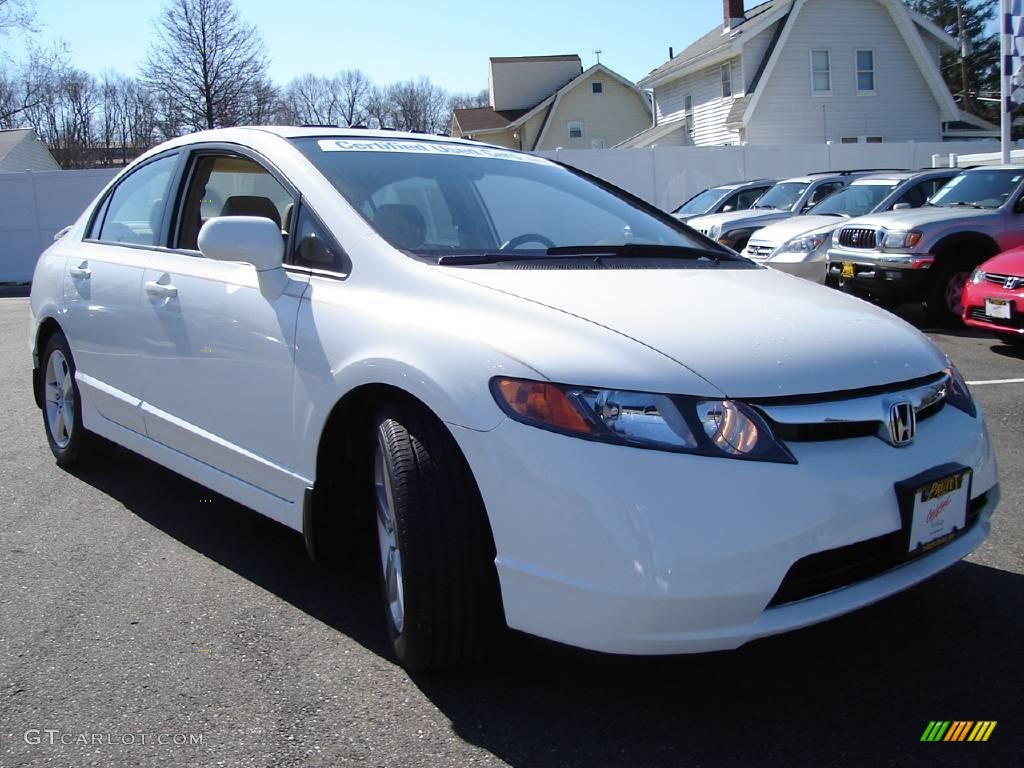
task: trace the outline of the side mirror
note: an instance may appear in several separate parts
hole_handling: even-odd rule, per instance
[[[1020,197],[1015,204],[1013,209],[1015,213],[1024,213],[1024,197]]]
[[[907,210],[912,209],[911,204],[904,202],[900,202],[893,205],[892,210],[894,211]]]
[[[727,205],[722,208],[722,213],[726,213],[734,211],[734,206],[730,205]]]
[[[249,263],[255,267],[262,292],[269,299],[277,298],[284,291],[288,278],[283,269],[284,245],[282,234],[278,226],[268,218],[249,216],[214,217],[203,224],[198,236],[199,251],[208,259],[220,261]]]

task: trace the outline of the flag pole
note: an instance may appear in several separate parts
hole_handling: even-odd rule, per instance
[[[1009,0],[1001,0],[1000,12],[1001,54],[1001,137],[1002,163],[1008,165],[1011,161],[1011,139],[1012,117],[1011,90],[1011,66],[1010,62],[1011,50],[1011,42],[1010,38],[1011,28]]]

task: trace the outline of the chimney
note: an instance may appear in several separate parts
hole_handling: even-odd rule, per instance
[[[745,17],[744,0],[723,0],[724,31],[727,32],[740,25],[746,20]]]

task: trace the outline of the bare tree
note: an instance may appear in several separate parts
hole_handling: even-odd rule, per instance
[[[35,30],[34,24],[35,20],[35,9],[33,0],[0,0],[0,35],[13,30],[19,30],[31,32]]]
[[[386,98],[389,103],[395,129],[431,133],[439,133],[445,129],[449,114],[448,106],[449,96],[443,89],[433,83],[426,76],[415,81],[411,80],[393,84],[386,90]]]
[[[489,92],[486,88],[476,93],[460,93],[452,94],[449,100],[449,106],[450,112],[459,109],[484,107],[489,106],[490,102]]]
[[[294,79],[285,87],[282,98],[284,104],[288,122],[299,124],[312,124],[331,125],[336,124],[340,113],[340,103],[338,93],[330,79],[310,74],[305,74]]]
[[[353,69],[340,72],[334,78],[335,87],[338,93],[340,104],[340,117],[342,125],[351,126],[364,124],[368,120],[367,103],[373,89],[369,79],[361,70]]]
[[[396,127],[393,105],[390,98],[390,88],[371,87],[367,96],[365,107],[369,127],[384,129]]]
[[[149,86],[162,96],[166,127],[182,125],[194,130],[254,122],[253,109],[265,107],[268,59],[265,47],[255,27],[242,21],[232,0],[170,0],[161,13],[157,41],[150,50],[143,68],[143,75]]]

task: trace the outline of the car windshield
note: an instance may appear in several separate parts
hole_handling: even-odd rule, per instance
[[[296,138],[293,143],[390,244],[413,255],[438,257],[461,254],[487,254],[547,256],[550,250],[568,250],[600,246],[619,255],[650,253],[654,250],[689,249],[695,255],[708,254],[715,259],[734,259],[725,250],[719,251],[667,214],[617,193],[563,166],[530,155],[497,148],[449,142],[362,138]]]
[[[697,215],[709,213],[728,195],[731,190],[727,188],[712,188],[704,191],[698,194],[677,208],[673,213],[680,214],[688,214]]]
[[[980,170],[968,172],[954,178],[928,201],[929,206],[949,207],[960,206],[993,209],[1000,207],[1007,201],[1024,177],[1024,170],[995,169],[993,170]]]
[[[810,184],[805,182],[784,182],[775,185],[752,207],[756,209],[774,209],[788,211],[792,210]]]
[[[854,184],[830,196],[807,212],[818,215],[836,215],[854,217],[858,217],[871,212],[899,185],[894,182],[887,181],[883,183]]]

